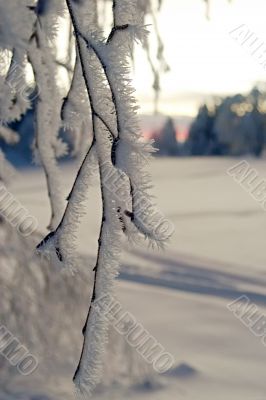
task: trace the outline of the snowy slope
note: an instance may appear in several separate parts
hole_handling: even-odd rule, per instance
[[[176,399],[201,400],[262,400],[266,398],[265,364],[266,360],[266,350],[259,338],[254,336],[227,308],[228,303],[243,294],[248,295],[259,307],[262,313],[266,314],[266,256],[264,240],[266,231],[266,214],[254,200],[226,174],[226,170],[238,161],[233,159],[157,159],[150,165],[155,185],[155,192],[162,210],[176,225],[176,230],[168,249],[164,252],[152,252],[145,249],[128,249],[124,256],[121,276],[118,285],[118,295],[125,307],[175,356],[177,368],[168,374],[145,381],[141,384],[120,388],[115,385],[105,393],[98,393],[97,399],[123,399],[127,397],[134,399],[172,400]],[[38,218],[40,231],[44,232],[48,219],[48,203],[44,188],[44,179],[39,171],[25,171],[11,189],[30,212]],[[88,213],[80,230],[80,251],[88,261],[88,268],[92,267],[96,247],[100,212],[97,199],[100,193],[93,189],[88,204]],[[74,165],[63,166],[64,185],[67,194],[74,175]],[[251,165],[257,169],[261,178],[266,177],[266,167],[263,161],[250,160]],[[65,387],[65,393],[71,390],[71,385]],[[42,384],[41,393],[46,389]]]

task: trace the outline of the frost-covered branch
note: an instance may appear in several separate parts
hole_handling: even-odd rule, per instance
[[[103,294],[111,294],[114,287],[114,279],[118,273],[122,245],[125,237],[136,242],[141,237],[160,244],[165,240],[154,232],[152,219],[148,224],[144,210],[151,212],[154,207],[149,190],[151,186],[150,179],[144,169],[153,149],[150,144],[143,142],[137,118],[137,107],[130,77],[130,60],[135,42],[146,42],[147,31],[139,12],[144,6],[142,0],[125,0],[113,1],[113,26],[108,36],[104,37],[98,21],[98,0],[16,0],[5,7],[0,0],[0,10],[10,23],[8,35],[0,33],[0,45],[11,53],[11,62],[0,80],[0,87],[4,95],[0,95],[0,112],[6,122],[21,118],[30,104],[28,97],[23,98],[19,89],[18,76],[26,86],[26,68],[31,65],[36,86],[37,98],[35,106],[35,152],[45,174],[52,212],[48,235],[37,246],[38,252],[49,259],[53,267],[77,269],[79,261],[76,248],[79,224],[84,213],[83,205],[95,173],[99,173],[102,209],[96,262],[93,269],[94,275],[91,298],[83,331],[84,338],[83,347],[74,380],[79,393],[90,393],[99,381],[108,328],[105,318],[93,307]],[[58,134],[61,126],[69,130],[79,143],[82,132],[92,131],[92,137],[65,204],[60,189],[62,179],[56,159],[67,151]],[[76,56],[73,75],[69,74],[70,82],[69,89],[65,96],[61,95],[56,81],[58,64],[58,57],[54,50],[59,15],[64,15],[65,9],[69,10],[66,18],[71,20],[74,37]],[[17,26],[11,16],[15,6],[20,10],[23,23]],[[2,136],[12,137],[9,128],[2,127]],[[70,72],[72,56],[66,61]],[[114,176],[117,187],[109,183]],[[68,47],[68,55],[73,53]]]
[[[114,278],[118,272],[123,233],[128,234],[127,230],[132,224],[131,233],[135,225],[135,234],[142,233],[147,237],[151,237],[151,232],[147,231],[147,225],[137,223],[137,218],[141,219],[139,203],[135,203],[134,198],[138,192],[150,199],[147,190],[150,186],[147,174],[142,170],[149,156],[151,148],[142,142],[136,116],[137,109],[133,95],[133,90],[130,86],[128,59],[133,40],[139,39],[147,33],[135,20],[137,11],[135,2],[124,0],[118,5],[113,7],[114,13],[114,20],[120,25],[114,25],[106,42],[93,23],[95,16],[92,2],[86,1],[80,6],[73,1],[66,0],[73,25],[76,40],[77,56],[80,61],[80,70],[85,83],[92,113],[93,141],[90,149],[95,146],[100,174],[100,182],[102,205],[102,220],[99,234],[97,258],[94,270],[94,279],[91,299],[85,325],[83,330],[84,340],[80,361],[74,377],[74,381],[79,392],[84,395],[91,392],[99,380],[108,327],[104,317],[100,315],[94,307],[94,303],[104,294],[113,292]],[[64,249],[58,246],[59,240],[65,247],[66,240],[62,242],[62,229],[66,215],[74,215],[75,205],[74,197],[82,175],[91,168],[88,162],[88,153],[79,171],[77,178],[69,196],[67,210],[60,225],[53,235],[41,244],[39,248],[48,249],[52,244],[54,256],[64,263]],[[123,180],[124,196],[118,200],[116,193],[111,191],[106,183],[110,174],[115,174]],[[86,6],[91,12],[91,20],[87,19],[85,28],[81,18],[82,7]],[[120,24],[121,19],[127,20]]]
[[[87,191],[96,171],[98,166],[94,151],[95,149],[95,140],[94,138],[76,176],[75,180],[70,193],[67,199],[67,205],[61,220],[56,229],[44,238],[37,247],[39,252],[50,259],[53,266],[60,268],[67,268],[73,271],[76,271],[77,261],[76,248],[77,232],[81,218],[84,214],[83,205],[87,197]]]
[[[58,137],[61,121],[60,117],[61,101],[56,82],[56,65],[50,48],[48,44],[48,39],[42,27],[46,24],[50,26],[47,20],[48,16],[46,14],[47,10],[43,9],[40,2],[38,2],[39,9],[35,10],[36,14],[36,20],[28,49],[28,58],[33,70],[35,80],[38,84],[38,95],[36,109],[36,124],[35,147],[37,160],[39,160],[44,170],[47,183],[48,193],[50,199],[52,214],[48,229],[53,231],[58,225],[64,205],[61,189],[61,179],[56,159],[66,154],[67,150],[66,146]]]
[[[35,142],[36,146],[37,156],[43,168],[45,173],[52,212],[51,219],[48,229],[52,230],[56,228],[60,220],[60,215],[63,208],[63,204],[62,195],[60,191],[61,184],[56,159],[57,134],[59,129],[60,121],[59,116],[60,108],[60,103],[53,103],[55,94],[53,91],[53,84],[50,80],[50,75],[44,60],[42,50],[33,42],[29,49],[28,56],[32,66],[35,78],[38,82],[39,88],[39,94],[36,107],[36,137]]]

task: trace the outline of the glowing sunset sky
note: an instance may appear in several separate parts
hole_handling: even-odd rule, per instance
[[[207,94],[225,94],[248,91],[256,81],[266,81],[266,73],[253,56],[249,55],[248,51],[230,37],[229,32],[242,24],[246,24],[261,40],[266,42],[266,25],[265,21],[266,9],[266,0],[233,0],[230,5],[227,0],[211,0],[211,18],[209,22],[205,16],[206,6],[202,0],[164,0],[162,10],[158,18],[161,33],[165,46],[165,52],[167,60],[172,70],[162,78],[162,92],[160,104],[160,111],[167,114],[194,115],[199,105]],[[153,109],[152,76],[143,51],[138,48],[136,57],[135,78],[135,84],[143,113],[151,113]]]

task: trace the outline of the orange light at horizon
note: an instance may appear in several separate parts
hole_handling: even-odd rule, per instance
[[[176,139],[178,143],[184,143],[188,139],[189,133],[189,129],[187,128],[179,129],[181,128],[177,129],[176,130]],[[147,130],[143,130],[142,133],[143,137],[145,140],[156,139],[156,137],[159,137],[161,133],[161,131],[157,130],[158,131]]]
[[[178,143],[183,143],[187,141],[189,134],[189,130],[186,128],[185,128],[181,130],[180,129],[176,130],[176,139]]]

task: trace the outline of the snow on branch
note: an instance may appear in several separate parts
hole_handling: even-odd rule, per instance
[[[80,168],[69,196],[63,217],[58,225],[38,246],[38,251],[50,258],[52,262],[62,267],[74,268],[77,263],[75,242],[79,222],[83,212],[83,206],[92,176],[97,165],[99,170],[102,207],[102,217],[98,243],[98,251],[95,267],[91,301],[83,331],[84,339],[80,360],[73,379],[78,392],[82,396],[89,394],[100,380],[103,357],[107,338],[108,324],[94,309],[93,304],[104,294],[112,293],[114,286],[114,279],[118,273],[123,237],[142,236],[158,243],[165,241],[168,237],[161,238],[155,231],[152,221],[148,224],[144,221],[144,210],[137,196],[148,202],[150,209],[154,208],[149,191],[151,184],[149,176],[144,170],[152,151],[150,144],[143,143],[137,117],[138,108],[134,96],[134,90],[130,84],[129,59],[134,40],[144,40],[147,33],[146,28],[139,25],[136,1],[124,0],[113,3],[114,25],[107,39],[103,37],[95,20],[97,15],[96,2],[89,0],[78,1],[66,0],[67,7],[72,21],[76,42],[76,65],[70,90],[63,104],[62,116],[66,121],[72,106],[82,100],[77,96],[82,76],[87,93],[88,105],[85,99],[80,103],[83,111],[87,105],[87,115],[91,114],[93,134],[92,142]],[[109,179],[113,175],[122,185],[123,196],[117,196],[116,190],[110,188]],[[84,20],[82,11],[86,8],[89,12]]]
[[[56,66],[49,47],[45,33],[42,28],[43,23],[46,19],[46,15],[41,17],[37,15],[34,31],[31,36],[30,44],[28,48],[28,58],[33,70],[36,82],[38,82],[38,95],[36,109],[36,124],[35,147],[37,158],[40,162],[45,172],[52,213],[50,223],[47,229],[53,230],[58,226],[64,207],[64,203],[61,191],[61,180],[56,158],[66,154],[67,150],[66,146],[58,137],[61,122],[60,113],[62,100],[59,94],[55,79],[56,75]]]
[[[78,393],[84,397],[91,392],[100,380],[109,324],[95,309],[94,304],[104,295],[111,295],[114,289],[115,278],[119,271],[121,251],[125,239],[137,243],[145,239],[161,248],[171,235],[158,229],[161,220],[150,192],[153,183],[145,169],[153,151],[152,143],[143,141],[137,114],[138,110],[130,75],[131,59],[135,42],[147,43],[148,30],[144,22],[144,13],[151,13],[151,2],[140,0],[113,0],[113,25],[108,36],[104,36],[98,21],[98,0],[15,0],[5,4],[0,0],[0,25],[5,17],[10,23],[7,34],[0,31],[0,48],[9,51],[12,56],[8,71],[0,77],[0,116],[7,122],[21,118],[31,104],[27,96],[23,97],[18,84],[18,76],[25,85],[25,71],[29,63],[32,67],[37,93],[35,108],[35,152],[45,174],[52,212],[48,235],[37,246],[38,253],[47,258],[54,267],[65,270],[77,270],[79,263],[77,251],[78,229],[84,210],[84,204],[88,197],[88,191],[96,174],[99,174],[102,211],[97,254],[92,285],[92,294],[83,331],[84,340],[80,359],[75,373],[74,380]],[[62,198],[61,189],[62,178],[56,160],[67,152],[66,146],[58,136],[61,125],[71,131],[79,142],[82,132],[92,130],[91,140],[66,201]],[[71,83],[67,94],[63,98],[57,84],[57,71],[58,63],[54,45],[61,15],[71,20],[76,53],[73,76],[69,75]],[[0,132],[8,140],[12,140],[12,132],[2,125]],[[16,25],[14,6],[21,12],[21,21]]]

